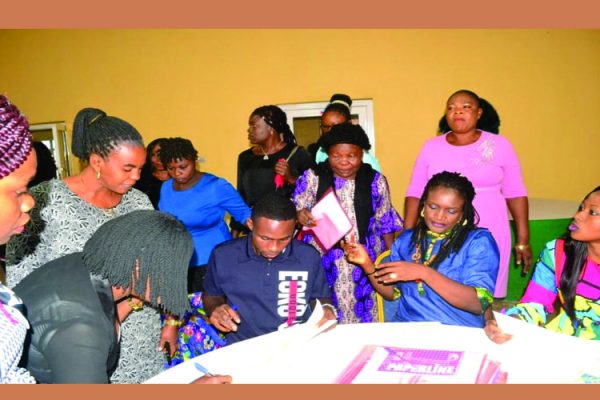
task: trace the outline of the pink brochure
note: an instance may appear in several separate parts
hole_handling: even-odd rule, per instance
[[[351,230],[353,226],[351,221],[345,212],[333,190],[329,189],[315,205],[311,210],[311,214],[316,218],[316,226],[309,228],[304,227],[304,230],[310,230],[314,234],[317,241],[324,251],[328,251],[330,249]]]

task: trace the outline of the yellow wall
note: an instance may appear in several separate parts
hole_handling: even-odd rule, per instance
[[[519,154],[530,196],[575,200],[600,183],[599,133],[600,121],[600,30],[17,30],[0,32],[0,92],[5,93],[26,113],[32,123],[65,119],[69,127],[79,108],[93,105],[133,123],[148,141],[157,137],[179,135],[191,138],[206,162],[202,168],[235,182],[237,153],[247,148],[246,132],[248,115],[255,107],[265,104],[325,101],[335,92],[344,92],[355,98],[372,98],[374,102],[377,155],[391,186],[395,206],[400,210],[415,156],[424,141],[434,135],[447,98],[455,89],[469,88],[492,102],[502,116],[501,134],[509,138]]]

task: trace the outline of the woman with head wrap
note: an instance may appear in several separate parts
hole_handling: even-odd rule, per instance
[[[318,223],[310,211],[327,190],[332,188],[353,225],[352,229],[344,237],[344,241],[361,243],[365,245],[372,260],[392,245],[394,233],[402,230],[402,220],[392,205],[387,179],[369,165],[362,162],[363,152],[370,149],[369,138],[360,126],[347,123],[333,126],[330,132],[321,139],[321,145],[328,154],[328,160],[308,170],[296,181],[296,188],[292,198],[298,211],[298,222],[309,229]],[[350,263],[346,259],[339,243],[327,251],[322,249],[312,234],[306,234],[302,240],[311,244],[322,253],[322,264],[325,270],[329,284],[332,289],[333,301],[339,311],[340,322],[345,323],[374,322],[378,316],[374,290],[368,278],[360,267]]]
[[[342,94],[334,94],[331,98],[329,103],[324,110],[321,116],[320,128],[322,137],[330,132],[333,126],[344,123],[352,123],[351,108],[352,100],[348,95]],[[314,156],[316,163],[323,162],[327,160],[328,155],[320,145],[320,142],[308,146],[308,149]],[[378,160],[366,149],[363,153],[363,162],[372,165],[370,166],[378,172],[382,172]]]
[[[147,196],[133,187],[140,175],[140,171],[145,162],[146,154],[141,135],[131,124],[119,118],[107,115],[104,111],[93,108],[84,108],[76,114],[73,130],[72,153],[87,163],[79,174],[61,180],[55,179],[41,183],[30,190],[37,204],[31,212],[31,221],[22,235],[9,241],[7,248],[7,285],[13,287],[38,267],[64,255],[82,250],[85,243],[98,228],[107,221],[135,210],[153,208]],[[160,372],[164,362],[164,356],[157,350],[167,339],[173,344],[171,351],[175,352],[177,328],[169,326],[165,328],[161,340],[160,335],[161,324],[158,312],[149,306],[129,317],[122,330],[121,356],[119,366],[112,378],[114,382],[133,383],[142,381]],[[119,313],[130,313],[133,307],[137,308],[135,299],[129,302],[123,301],[119,303]]]
[[[0,205],[0,244],[6,243],[11,236],[22,232],[29,219],[28,213],[34,204],[33,198],[27,193],[27,185],[36,173],[36,155],[32,145],[32,139],[27,120],[13,104],[4,96],[0,94]],[[29,325],[23,314],[23,305],[21,300],[9,289],[0,283],[0,360],[0,383],[36,383],[28,371],[18,366],[23,350],[23,345]]]
[[[297,178],[307,169],[314,165],[311,155],[302,147],[297,145],[295,137],[288,124],[285,112],[280,108],[274,105],[268,105],[256,108],[249,117],[248,139],[254,146],[239,154],[237,165],[237,189],[246,203],[251,207],[260,198],[266,193],[276,191],[287,197],[291,196]],[[247,228],[241,223],[232,219],[231,226],[235,237],[240,232],[248,232]]]

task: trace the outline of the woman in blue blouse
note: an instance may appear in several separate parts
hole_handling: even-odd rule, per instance
[[[159,209],[175,216],[184,224],[192,236],[194,244],[194,253],[190,262],[190,270],[188,276],[188,293],[203,291],[203,280],[209,256],[213,248],[219,244],[232,238],[224,219],[226,211],[238,221],[246,222],[250,218],[251,211],[234,187],[224,179],[198,170],[196,166],[197,152],[189,140],[182,138],[170,138],[163,143],[161,147],[160,158],[170,177],[161,187]]]
[[[415,321],[438,321],[445,324],[478,327],[484,327],[484,315],[491,306],[499,262],[498,248],[489,230],[477,228],[478,216],[472,204],[475,193],[473,186],[469,180],[458,173],[444,172],[433,175],[426,186],[419,204],[420,215],[415,228],[403,231],[392,246],[390,261],[375,267],[362,246],[352,243],[345,244],[344,249],[350,261],[362,267],[375,289],[387,300],[399,299],[397,312],[393,319],[398,322]]]
[[[178,336],[178,348],[168,366],[173,366],[196,356],[220,347],[226,343],[204,319],[204,311],[202,301],[202,295],[207,262],[214,247],[232,238],[224,219],[226,212],[238,221],[247,222],[252,212],[235,188],[224,179],[198,170],[196,166],[197,152],[189,140],[180,137],[166,139],[161,145],[160,158],[170,177],[161,187],[159,209],[173,215],[185,225],[192,237],[194,245],[194,251],[188,272],[188,291],[193,312],[177,319],[166,319],[167,323],[180,325]]]

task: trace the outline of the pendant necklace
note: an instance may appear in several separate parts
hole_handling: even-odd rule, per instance
[[[264,155],[263,158],[263,160],[269,160],[269,156],[266,152],[262,146],[259,146]]]

